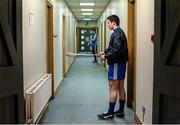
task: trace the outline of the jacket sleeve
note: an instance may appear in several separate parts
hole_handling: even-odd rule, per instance
[[[114,38],[112,44],[110,45],[109,46],[104,52],[105,53],[105,57],[106,59],[115,57],[121,50],[122,48],[122,43],[123,41],[121,37],[121,35],[118,31],[118,33],[114,34]]]
[[[96,33],[92,38],[91,40],[94,41],[96,41],[97,38]]]

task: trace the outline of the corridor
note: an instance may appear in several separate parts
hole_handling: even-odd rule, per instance
[[[72,66],[70,70],[57,93],[55,99],[51,100],[48,108],[46,112],[42,118],[41,123],[46,124],[133,124],[135,123],[134,119],[134,115],[132,110],[128,108],[126,108],[126,115],[125,119],[122,119],[116,118],[113,120],[99,120],[97,116],[98,113],[105,112],[107,107],[108,107],[108,86],[107,73],[105,69],[102,65],[98,64],[91,64],[92,58],[86,57],[81,57],[76,59]]]
[[[116,118],[112,120],[99,120],[97,116],[98,113],[105,112],[108,106],[108,87],[107,72],[105,68],[99,63],[95,64],[91,63],[91,62],[93,58],[91,57],[80,57],[75,59],[75,61],[70,69],[70,70],[60,87],[56,95],[56,98],[50,101],[49,105],[46,112],[42,118],[41,122],[39,123],[46,124],[135,124],[134,118],[134,114],[132,110],[132,109],[127,108],[125,109],[126,113],[126,117],[123,119]],[[118,105],[117,103],[117,107],[118,109]]]
[[[0,0],[0,124],[36,124],[40,123],[45,124],[111,124],[135,124],[170,123],[168,124],[180,123],[180,37],[180,0]],[[123,109],[125,104],[125,119],[117,119],[118,115],[116,111],[116,116],[112,121],[105,118],[113,118],[114,108],[116,99],[108,98],[108,87],[107,73],[109,64],[122,63],[128,63],[122,66],[116,75],[109,74],[110,79],[119,75],[124,79],[124,83],[126,94],[122,88],[120,94],[122,99],[116,101],[116,110],[120,103]],[[97,119],[97,114],[104,112],[108,109],[109,102],[109,113],[99,115],[103,120]],[[94,55],[100,54],[101,62],[98,57],[98,64]],[[123,116],[124,112],[119,110],[119,115]],[[110,91],[116,95],[117,89]],[[108,64],[109,60],[114,62]],[[124,73],[125,65],[127,70]],[[112,82],[116,82],[113,78]],[[71,57],[77,55],[77,57]]]

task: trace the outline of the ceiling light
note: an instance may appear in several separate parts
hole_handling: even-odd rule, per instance
[[[85,18],[82,20],[92,20],[89,18]]]
[[[80,6],[94,6],[96,4],[94,3],[80,3]]]
[[[92,15],[92,13],[82,13],[82,15]]]
[[[93,9],[81,9],[81,11],[93,11]]]

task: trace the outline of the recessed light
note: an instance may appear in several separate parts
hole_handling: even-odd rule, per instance
[[[93,9],[81,9],[81,11],[93,11]]]
[[[94,3],[80,3],[80,6],[94,6],[96,4]]]
[[[92,13],[82,13],[82,15],[92,15]]]
[[[82,20],[92,20],[89,18],[85,18]]]

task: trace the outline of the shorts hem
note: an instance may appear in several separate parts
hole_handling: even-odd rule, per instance
[[[107,79],[109,80],[113,80],[111,81],[116,80],[124,80],[126,78],[122,79]]]

